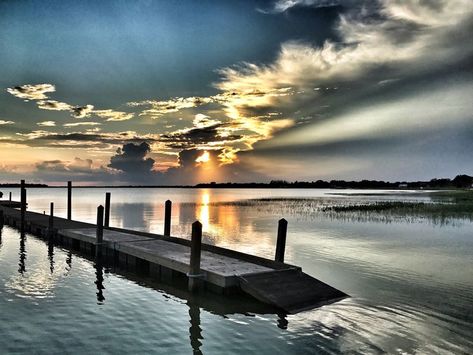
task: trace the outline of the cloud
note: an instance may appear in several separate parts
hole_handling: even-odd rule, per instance
[[[72,148],[79,149],[99,149],[103,152],[109,151],[111,154],[116,150],[116,146],[131,143],[140,143],[144,141],[150,143],[158,144],[160,150],[167,148],[159,146],[159,134],[138,134],[134,131],[125,131],[113,133],[109,133],[101,132],[95,127],[84,132],[58,133],[42,130],[36,130],[25,133],[16,132],[16,136],[21,138],[4,137],[0,137],[0,143],[5,144],[21,144],[25,146],[47,148],[68,149]]]
[[[26,84],[28,85],[16,86],[12,88],[7,88],[7,92],[19,98],[27,100],[41,100],[48,99],[46,93],[55,92],[55,86],[51,84],[35,84],[37,85]]]
[[[272,6],[271,9],[267,10],[257,9],[261,12],[266,13],[279,13],[284,12],[294,7],[302,6],[315,7],[313,8],[328,7],[337,6],[341,5],[344,1],[336,0],[276,0]]]
[[[74,117],[78,118],[82,118],[89,117],[91,113],[93,113],[94,106],[92,105],[86,105],[84,106],[76,106],[71,109]]]
[[[155,161],[151,158],[145,156],[151,151],[150,144],[143,142],[140,144],[129,143],[118,149],[115,155],[111,157],[109,166],[107,167],[120,171],[125,174],[133,176],[139,179],[145,178],[150,175]]]
[[[394,0],[355,3],[345,2],[346,6],[353,4],[340,16],[336,30],[340,38],[339,42],[327,40],[323,45],[318,46],[298,41],[290,41],[283,43],[275,60],[269,64],[244,63],[219,70],[222,80],[214,85],[225,93],[237,92],[235,101],[230,99],[225,103],[227,115],[237,118],[254,115],[253,119],[271,110],[283,111],[283,117],[289,113],[296,124],[305,123],[318,124],[330,118],[336,110],[349,109],[362,104],[360,96],[378,94],[382,90],[392,90],[397,86],[407,85],[403,79],[423,75],[435,77],[433,73],[470,57],[473,52],[473,47],[468,39],[468,34],[473,26],[473,2],[464,0],[407,2]],[[280,1],[275,3],[286,6],[306,5],[315,6],[330,3],[317,1]],[[264,93],[252,100],[240,99],[238,93],[248,93],[254,91]],[[259,118],[252,124],[254,130],[265,126]],[[285,88],[291,88],[285,95],[269,96]],[[364,124],[354,118],[350,125],[354,127]],[[243,124],[252,120],[241,119]],[[422,123],[429,125],[426,117]]]
[[[72,106],[66,103],[53,100],[42,100],[37,102],[38,108],[46,110],[65,111],[70,111],[72,108]]]
[[[224,68],[219,71],[224,79],[215,86],[224,91],[242,91],[261,90],[265,92],[285,87],[307,88],[311,86],[316,86],[328,80],[355,78],[380,65],[399,63],[409,60],[421,59],[423,63],[427,54],[438,54],[434,58],[448,59],[452,51],[443,52],[444,43],[440,47],[439,42],[445,40],[445,33],[454,28],[462,28],[462,21],[471,17],[473,2],[460,0],[406,3],[402,1],[388,0],[376,2],[370,7],[366,1],[366,6],[352,8],[350,11],[340,16],[337,30],[341,38],[340,42],[327,41],[320,47],[296,41],[290,41],[283,44],[275,61],[268,65],[260,65],[244,63],[235,67]],[[289,1],[289,3],[302,3],[298,1]]]
[[[200,113],[195,115],[195,117],[193,121],[193,125],[197,128],[203,128],[217,125],[221,123],[221,121],[213,119],[206,115]]]
[[[56,126],[56,125],[55,121],[41,121],[43,122],[38,122],[37,125],[40,126],[48,127],[52,127]]]
[[[130,102],[126,104],[131,107],[146,106],[150,106],[150,108],[142,111],[139,116],[148,116],[154,118],[158,118],[166,114],[173,113],[177,112],[183,109],[192,108],[211,103],[213,101],[212,97],[179,97],[171,99],[161,101],[157,100],[149,100],[137,102]]]
[[[233,159],[231,164],[221,164],[221,155],[226,154],[225,149],[213,150],[188,149],[179,152],[177,166],[170,168],[163,172],[155,173],[155,179],[163,184],[172,184],[191,185],[199,183],[215,181],[219,182],[240,181],[244,182],[257,181],[267,181],[268,177],[262,173],[256,172],[254,168],[243,162]],[[208,160],[204,163],[198,161],[203,154],[207,155]]]
[[[89,173],[93,168],[93,161],[90,159],[82,159],[77,157],[73,161],[69,161],[53,160],[45,161],[35,164],[37,171],[51,171],[60,172]]]
[[[0,126],[3,125],[9,125],[14,124],[14,122],[9,120],[0,120]]]
[[[97,126],[102,124],[98,122],[75,122],[73,123],[67,123],[62,126],[66,127],[70,127],[87,126]]]
[[[89,104],[82,106],[76,106],[67,103],[49,99],[46,93],[55,92],[56,90],[55,86],[51,84],[44,84],[32,85],[28,84],[26,85],[18,86],[11,88],[7,88],[7,92],[19,98],[22,98],[28,100],[37,100],[36,103],[39,109],[57,111],[69,111],[73,117],[80,118],[90,117],[93,114],[99,117],[104,118],[108,121],[123,121],[128,120],[134,117],[134,113],[130,113],[108,109],[94,110],[94,106]]]
[[[112,109],[107,109],[105,110],[96,110],[92,111],[93,113],[94,114],[102,118],[106,118],[106,121],[122,121],[129,120],[134,117],[134,114],[125,112],[110,110]]]
[[[161,134],[160,141],[164,143],[164,147],[176,150],[206,149],[215,150],[224,150],[225,154],[221,154],[221,162],[226,164],[236,160],[236,154],[241,150],[252,149],[253,144],[258,141],[271,138],[273,134],[279,130],[292,126],[294,121],[290,118],[280,118],[275,116],[274,112],[279,98],[294,94],[290,87],[272,88],[260,88],[232,87],[231,90],[224,85],[217,87],[222,91],[215,95],[204,97],[181,97],[163,101],[149,100],[138,102],[129,102],[128,105],[133,107],[142,106],[151,106],[151,108],[143,110],[139,115],[156,118],[169,113],[204,105],[211,104],[219,109],[212,112],[224,111],[222,117],[216,119],[201,113],[196,114],[192,122],[193,127],[188,127]]]

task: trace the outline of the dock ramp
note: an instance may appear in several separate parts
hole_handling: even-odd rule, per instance
[[[348,296],[344,293],[304,273],[298,268],[289,269],[249,274],[239,276],[240,286],[243,291],[257,299],[265,303],[270,304],[287,312],[293,314],[305,310],[317,307],[337,301]]]

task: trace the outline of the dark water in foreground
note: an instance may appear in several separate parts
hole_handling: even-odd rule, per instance
[[[22,238],[16,230],[6,226],[0,232],[0,353],[157,353],[180,354],[198,353],[211,354],[251,353],[266,354],[344,354],[471,354],[473,349],[473,223],[467,220],[436,221],[408,218],[370,219],[319,213],[315,207],[326,204],[393,199],[429,201],[425,194],[411,195],[338,196],[327,190],[260,190],[112,189],[112,225],[162,233],[163,201],[169,198],[174,201],[172,234],[188,238],[191,223],[197,218],[203,223],[206,242],[266,257],[273,257],[277,220],[284,216],[289,222],[287,261],[302,266],[304,271],[353,296],[340,302],[296,315],[285,316],[271,313],[255,304],[245,304],[211,295],[194,299],[180,290],[97,266],[93,262],[58,247],[51,248],[43,241],[31,235]],[[103,203],[104,189],[76,189],[74,193],[74,219],[94,222],[96,205]],[[65,189],[30,189],[27,194],[32,211],[47,211],[50,201],[55,201],[57,215],[65,215]],[[272,200],[243,201],[267,197]]]

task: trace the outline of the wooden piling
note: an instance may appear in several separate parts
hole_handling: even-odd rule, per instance
[[[100,256],[101,254],[102,245],[103,241],[103,228],[104,212],[104,208],[101,204],[97,209],[97,217],[96,238],[96,256]]]
[[[67,219],[70,220],[72,219],[72,182],[70,181],[68,181],[67,186]]]
[[[190,268],[188,276],[189,280],[188,283],[189,291],[193,292],[199,290],[202,284],[202,277],[200,267],[201,255],[202,233],[202,225],[199,221],[195,221],[192,225],[191,247],[190,260]]]
[[[283,263],[284,261],[285,247],[286,243],[287,229],[288,221],[283,218],[279,220],[278,225],[277,244],[276,246],[275,261]]]
[[[23,187],[21,190],[21,204],[20,208],[21,212],[20,217],[20,221],[22,228],[24,227],[26,211],[26,203],[27,205],[26,198],[26,189]],[[22,181],[24,181],[23,179]],[[23,185],[24,187],[24,184]]]
[[[105,212],[104,223],[104,227],[107,228],[109,227],[110,215],[110,211],[111,193],[109,192],[107,192],[105,196]]]
[[[166,236],[170,236],[171,226],[171,220],[172,206],[172,202],[169,200],[168,199],[165,203],[165,208],[164,227],[164,235]]]
[[[9,195],[9,201],[12,201],[12,193],[10,190]]]
[[[51,238],[53,237],[54,233],[54,204],[52,201],[50,204],[49,227],[48,225],[48,237]]]

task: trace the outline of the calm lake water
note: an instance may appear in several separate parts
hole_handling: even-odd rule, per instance
[[[257,303],[242,304],[236,300],[215,296],[192,297],[184,291],[101,266],[65,249],[48,247],[47,243],[29,234],[22,238],[17,230],[4,225],[0,240],[0,353],[70,353],[265,354],[471,354],[473,350],[473,223],[469,220],[438,221],[427,218],[394,217],[361,218],[357,215],[318,212],[319,207],[367,201],[401,200],[430,201],[427,193],[390,195],[380,191],[343,191],[354,195],[338,195],[340,190],[149,189],[114,189],[80,188],[73,191],[73,219],[95,223],[96,206],[103,203],[105,191],[112,191],[112,226],[163,233],[163,206],[166,199],[173,200],[172,234],[186,238],[190,236],[190,225],[197,219],[203,223],[205,242],[269,258],[273,258],[278,218],[285,217],[289,222],[286,261],[301,266],[305,272],[351,295],[340,302],[295,315],[274,314]],[[50,202],[54,202],[56,215],[65,216],[66,190],[58,189],[28,189],[29,210],[48,211]],[[14,199],[18,201],[19,189],[12,189]]]

